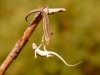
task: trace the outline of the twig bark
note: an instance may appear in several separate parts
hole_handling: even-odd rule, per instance
[[[36,28],[38,24],[41,20],[43,16],[42,17],[41,13],[38,13],[35,17],[31,24],[26,30],[22,36],[15,45],[15,46],[9,54],[5,60],[0,67],[0,75],[4,75],[4,73],[5,73],[7,69],[13,61],[15,59],[16,59],[19,54],[27,42],[29,38],[32,34]],[[63,8],[56,8],[54,9],[50,9],[48,13],[48,15],[51,15],[57,12],[63,12],[66,10]]]
[[[34,21],[33,21],[31,26],[28,27],[22,36],[18,41],[15,46],[5,60],[0,67],[0,75],[4,75],[5,72],[10,65],[13,61],[19,54],[20,52],[23,48],[27,42],[29,38],[32,34],[33,32],[36,28],[38,24],[42,18],[42,15],[40,14],[38,14],[37,17],[35,17]]]

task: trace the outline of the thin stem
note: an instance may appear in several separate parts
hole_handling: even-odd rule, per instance
[[[14,47],[5,60],[0,67],[0,75],[4,75],[4,73],[5,73],[7,69],[13,61],[15,59],[16,59],[19,54],[28,41],[29,38],[32,34],[36,28],[38,24],[41,20],[42,19],[42,15],[40,14],[38,14],[34,19],[32,22],[32,25],[28,27],[22,36],[15,45]]]
[[[42,17],[41,13],[37,13],[39,14],[36,14],[34,19],[31,23],[31,24],[26,30],[22,36],[15,45],[14,47],[5,60],[0,67],[0,75],[4,75],[4,74],[10,65],[13,61],[15,59],[16,59],[19,54],[28,41],[29,38],[32,34],[41,20],[43,16]],[[54,9],[49,9],[49,11],[48,15],[51,15],[58,12],[63,12],[66,10],[63,8],[56,8]],[[27,17],[26,18],[27,20]]]

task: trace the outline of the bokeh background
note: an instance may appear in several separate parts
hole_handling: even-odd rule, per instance
[[[64,64],[60,59],[55,56],[54,56],[50,58],[43,57],[39,57],[36,59],[34,59],[34,51],[33,51],[31,46],[34,41],[37,45],[39,45],[41,41],[41,37],[43,34],[43,29],[42,20],[30,38],[28,42],[21,52],[17,58],[10,66],[6,72],[5,75],[100,75],[100,0],[0,0],[0,65],[1,65],[16,43],[26,29],[29,24],[25,21],[25,17],[28,12],[39,7],[43,5],[47,5],[51,8],[64,8],[68,11],[61,13],[59,13],[49,16],[50,22],[50,30],[53,31],[54,35],[52,37],[52,42],[49,47],[48,45],[46,50],[54,51],[58,53],[60,55],[65,59],[67,63],[72,64],[78,63],[78,62],[82,61],[82,63],[74,67],[69,67]],[[31,21],[34,16],[34,14],[27,20]]]

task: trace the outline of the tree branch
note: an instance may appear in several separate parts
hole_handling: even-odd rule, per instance
[[[15,46],[9,54],[5,60],[0,67],[0,75],[4,75],[4,73],[5,73],[7,69],[13,61],[15,59],[16,59],[19,54],[28,41],[29,38],[32,34],[41,20],[43,16],[42,17],[41,13],[40,13],[36,14],[36,15],[30,26],[28,27],[22,36],[15,45]],[[50,9],[48,14],[51,15],[57,12],[63,12],[66,10],[63,8],[57,8],[53,9]]]
[[[32,34],[33,32],[36,28],[38,24],[42,18],[42,15],[40,14],[38,14],[37,17],[35,17],[34,21],[33,21],[31,26],[28,27],[22,36],[18,41],[15,46],[5,60],[0,67],[0,75],[3,75],[7,69],[13,61],[19,54],[20,52],[23,48],[27,42],[29,38]]]

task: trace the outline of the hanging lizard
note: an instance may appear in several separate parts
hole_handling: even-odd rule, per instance
[[[82,61],[76,64],[72,65],[70,65],[67,63],[66,62],[61,56],[56,53],[52,51],[48,51],[46,50],[46,46],[44,44],[44,51],[39,49],[41,48],[40,47],[42,46],[42,42],[39,46],[38,48],[34,42],[32,45],[33,50],[34,48],[35,50],[35,58],[37,58],[37,55],[47,57],[51,57],[49,56],[55,55],[56,56],[64,62],[64,64],[66,64],[68,66],[75,66],[81,63]]]
[[[51,42],[51,38],[50,34],[51,32],[49,30],[49,20],[48,15],[49,9],[47,5],[45,6],[43,6],[37,9],[30,11],[26,17],[25,18],[26,21],[28,22],[27,18],[29,18],[27,17],[33,13],[40,12],[42,14],[43,18],[43,24],[44,36],[45,39],[48,46]],[[31,25],[31,24],[30,23],[30,25]]]
[[[44,6],[42,6],[37,9],[30,11],[25,18],[25,20],[29,23],[27,19],[29,15],[31,15],[33,13],[37,13],[38,12],[42,14],[43,18],[43,23],[44,37],[45,39],[48,46],[51,42],[51,36],[50,38],[51,32],[48,30],[50,30],[49,25],[49,20],[48,15],[51,15],[57,12],[63,12],[67,10],[63,8],[55,8],[51,9],[47,7],[49,6],[46,5]],[[31,26],[32,21],[30,24]]]

